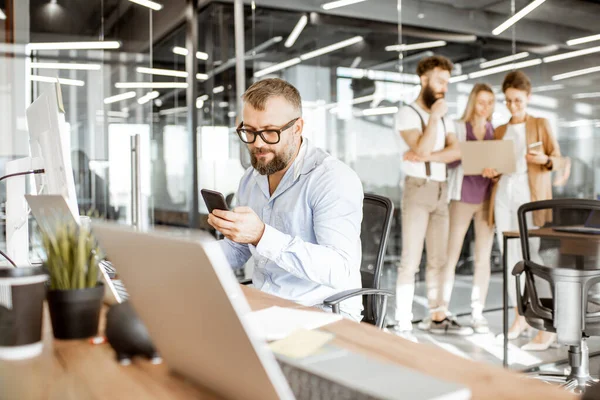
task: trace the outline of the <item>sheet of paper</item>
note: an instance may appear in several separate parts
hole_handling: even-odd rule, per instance
[[[323,312],[300,310],[288,308],[276,307],[271,307],[265,309],[249,313],[244,318],[250,325],[253,332],[262,338],[268,341],[283,339],[299,329],[312,330],[343,319],[342,315]]]
[[[303,358],[314,354],[319,350],[327,343],[333,339],[335,335],[329,333],[316,330],[308,330],[302,329],[296,331],[286,338],[276,341],[270,344],[271,351],[292,358]]]

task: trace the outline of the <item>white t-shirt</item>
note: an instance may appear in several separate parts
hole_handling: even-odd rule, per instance
[[[516,174],[527,174],[527,164],[526,157],[527,151],[526,130],[525,123],[521,123],[519,124],[509,124],[505,135],[502,140],[512,140],[514,143],[514,147],[516,162]]]
[[[419,112],[426,126],[431,115],[414,102],[411,106],[415,109],[408,106],[402,107],[397,114],[395,123],[397,132],[416,129],[422,132],[422,127],[421,120],[415,111]],[[446,133],[455,133],[454,125],[451,119],[443,118],[438,124],[437,135],[435,143],[432,151],[439,151],[444,149],[446,140]],[[403,161],[403,170],[406,175],[419,178],[427,178],[425,166],[425,162],[417,162]],[[446,181],[446,164],[442,163],[430,162],[431,174],[430,179],[441,182]],[[444,123],[446,128],[444,131]]]

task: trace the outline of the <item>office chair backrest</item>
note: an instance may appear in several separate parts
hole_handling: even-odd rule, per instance
[[[362,256],[361,267],[362,288],[379,288],[380,278],[382,271],[387,244],[392,222],[394,207],[389,198],[373,194],[365,193],[363,204],[363,217],[361,229]],[[375,321],[377,309],[376,304],[377,300],[372,296],[365,296],[363,301],[365,310],[364,315],[364,321],[368,322]]]
[[[519,226],[523,259],[529,261],[533,261],[549,267],[570,267],[575,266],[596,269],[600,268],[600,250],[600,239],[600,218],[600,201],[588,199],[558,199],[526,203],[518,209]],[[539,235],[535,234],[537,227],[533,225],[533,217],[536,212],[543,212],[548,209],[547,215],[553,217],[542,227],[543,234]],[[588,230],[583,236],[577,234],[576,229]],[[575,235],[569,240],[565,240],[565,236],[569,237],[569,231]],[[582,245],[586,249],[572,247]]]

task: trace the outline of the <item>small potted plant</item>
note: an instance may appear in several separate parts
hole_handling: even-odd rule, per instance
[[[104,292],[104,285],[98,281],[99,267],[99,250],[95,239],[87,227],[81,227],[71,223],[59,223],[54,229],[42,231],[42,241],[46,256],[45,267],[48,271],[50,278],[49,288],[47,296],[54,336],[58,339],[78,339],[97,335],[100,314]]]

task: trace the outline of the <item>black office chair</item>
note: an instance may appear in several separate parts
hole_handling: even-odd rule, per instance
[[[591,377],[589,371],[589,354],[586,338],[592,336],[600,336],[600,306],[592,301],[590,289],[600,282],[600,232],[573,233],[573,228],[593,228],[594,220],[600,220],[600,201],[581,199],[558,199],[529,203],[521,206],[518,213],[522,250],[524,260],[515,265],[512,273],[516,277],[518,309],[529,325],[537,329],[556,333],[558,344],[569,345],[568,362],[571,369],[569,375],[541,373],[532,374],[537,378],[551,382],[559,383],[567,389],[582,392],[597,380]],[[532,227],[532,219],[535,213],[544,213],[553,220],[539,229]],[[550,288],[549,293],[544,293],[544,281],[548,282]],[[526,288],[521,293],[521,279],[524,275]]]
[[[372,194],[365,194],[363,204],[363,219],[361,227],[362,258],[361,267],[362,289],[347,290],[336,294],[324,300],[324,305],[331,306],[335,314],[340,312],[340,302],[356,296],[363,296],[363,321],[375,325],[381,329],[385,319],[387,304],[387,297],[396,295],[392,291],[380,289],[380,281],[394,209],[393,203],[388,198]]]

